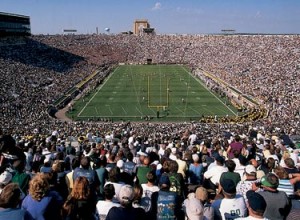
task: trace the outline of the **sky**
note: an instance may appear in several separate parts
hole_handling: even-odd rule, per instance
[[[300,0],[0,0],[0,11],[5,12],[26,15],[30,16],[32,34],[62,34],[62,29],[76,29],[79,34],[89,34],[96,33],[96,27],[99,33],[106,33],[106,28],[110,28],[110,33],[119,33],[125,31],[132,31],[133,27],[133,23],[135,19],[147,19],[151,26],[155,29],[157,34],[209,34],[220,33],[224,29],[232,29],[239,33],[293,34],[300,34]]]

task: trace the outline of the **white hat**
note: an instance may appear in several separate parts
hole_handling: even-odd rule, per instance
[[[252,165],[248,165],[245,167],[245,171],[246,173],[252,175],[250,174],[256,173],[256,168]]]
[[[129,202],[133,200],[134,195],[134,191],[132,186],[128,185],[123,185],[120,190],[119,195],[119,200],[121,203],[124,202]]]
[[[12,174],[7,171],[4,171],[0,176],[0,184],[6,185],[10,182],[12,178]]]

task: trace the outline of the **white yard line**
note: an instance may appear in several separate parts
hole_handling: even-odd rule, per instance
[[[143,115],[143,114],[136,106],[137,111],[141,114],[142,117]]]
[[[189,72],[184,68],[181,66],[183,70],[187,72],[189,74],[195,79],[208,91],[218,100],[230,111],[236,116],[238,116],[238,114],[236,113],[225,104],[222,102],[222,100],[213,93],[204,85],[202,81],[197,78]]]
[[[108,106],[109,110],[111,113],[112,116],[113,114],[113,113],[110,107],[111,106]]]
[[[97,91],[92,97],[86,104],[78,114],[77,117],[81,117],[80,116],[85,109],[90,103],[99,92],[101,89],[111,77],[119,67],[117,67],[112,74],[109,75],[103,83],[103,84],[98,87],[97,90]]]
[[[204,114],[190,107],[188,108],[195,112],[199,114],[199,115]]]
[[[127,113],[123,106],[121,106],[125,114],[126,116],[127,114]]]
[[[184,114],[186,113],[177,107],[176,108]]]

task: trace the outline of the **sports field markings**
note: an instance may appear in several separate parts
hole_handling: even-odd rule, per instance
[[[191,76],[195,79],[208,91],[218,100],[231,112],[236,116],[238,116],[238,114],[236,113],[225,104],[221,101],[223,100],[219,100],[221,99],[218,97],[207,88],[206,85],[204,85],[202,81],[197,78],[189,72],[184,68],[181,66],[181,68],[185,71]]]
[[[129,68],[130,68],[131,79],[134,89],[134,91],[136,96],[137,102],[140,108],[142,108],[139,98],[138,93],[136,89],[136,88],[133,78],[133,74],[132,69],[130,64]],[[138,111],[141,113],[142,116],[144,114],[140,111]]]
[[[123,106],[121,106],[126,116],[128,114],[126,110],[125,110]]]
[[[177,109],[184,114],[185,114],[185,112],[181,110],[181,109],[176,106],[175,108]]]
[[[110,106],[108,106],[109,110],[111,113],[111,115],[113,115],[113,111],[112,111]]]
[[[196,110],[193,108],[190,107],[188,108],[195,112],[199,114],[200,115],[203,113]]]
[[[139,107],[136,107],[137,111],[141,114],[142,117],[143,115],[143,113],[137,108]]]
[[[101,89],[107,82],[112,76],[116,71],[116,70],[120,68],[118,66],[113,72],[113,73],[108,76],[104,82],[97,90],[97,91],[85,105],[82,109],[78,114],[77,117],[81,117],[80,116],[82,113],[90,103],[95,97],[99,92]]]

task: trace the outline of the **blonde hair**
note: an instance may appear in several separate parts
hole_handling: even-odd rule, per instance
[[[45,196],[48,191],[50,187],[46,175],[45,175],[41,173],[37,173],[30,182],[29,185],[29,193],[33,199],[39,201]]]

